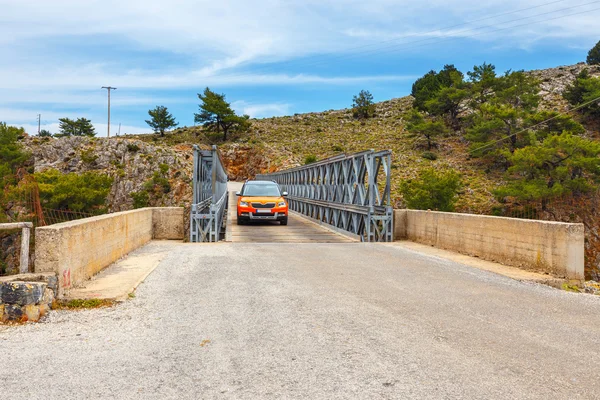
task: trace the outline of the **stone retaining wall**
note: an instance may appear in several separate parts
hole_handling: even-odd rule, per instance
[[[24,322],[29,321],[36,322],[47,313],[52,306],[53,301],[58,293],[58,281],[56,275],[52,273],[50,274],[23,274],[0,278],[0,323],[9,322]]]
[[[58,296],[62,297],[65,291],[79,285],[122,257],[153,239],[183,239],[183,208],[145,208],[129,211],[116,213],[53,225],[36,229],[35,236],[36,263],[35,272],[52,272],[58,275]]]
[[[574,280],[584,280],[584,224],[576,224],[464,214],[413,210],[395,210],[395,238],[408,240],[462,253],[509,265],[548,273],[556,276]]]

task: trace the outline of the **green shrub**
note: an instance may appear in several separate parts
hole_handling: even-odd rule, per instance
[[[30,156],[30,154],[24,151],[19,141],[25,134],[24,129],[11,126],[9,126],[5,123],[0,122],[0,188],[4,187],[5,184],[10,183],[14,183],[14,178],[13,176],[19,168],[23,166]]]
[[[344,150],[341,146],[337,145],[334,145],[332,149],[333,151],[338,152],[344,152]]]
[[[421,156],[423,157],[421,158],[427,159],[433,161],[437,160],[438,158],[437,154],[427,151],[429,152],[424,152]]]
[[[42,206],[51,209],[69,210],[83,212],[97,215],[105,213],[107,209],[106,204],[107,197],[111,189],[113,178],[109,176],[95,172],[86,172],[81,174],[73,173],[63,174],[55,169],[51,169],[34,175],[38,184]]]
[[[458,193],[461,187],[461,179],[459,174],[453,170],[441,171],[431,168],[422,171],[417,179],[403,181],[400,186],[400,190],[403,196],[408,208],[413,209],[443,211],[454,211],[454,206],[456,202]]]
[[[134,153],[139,151],[140,149],[140,148],[137,144],[133,143],[128,143],[127,146],[127,150]]]
[[[307,155],[305,158],[305,165],[313,163],[317,161],[317,157],[315,155],[311,154],[312,155]]]
[[[131,193],[131,197],[133,201],[133,205],[134,209],[143,208],[148,207],[149,203],[149,195],[147,191],[143,190],[142,191],[136,192]]]
[[[88,164],[92,164],[98,159],[98,155],[94,154],[94,149],[89,148],[91,149],[83,150],[81,152],[81,158],[84,163]]]

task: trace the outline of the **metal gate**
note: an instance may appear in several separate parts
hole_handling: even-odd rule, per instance
[[[360,236],[362,241],[371,242],[393,242],[393,208],[391,202],[390,176],[391,172],[391,151],[378,151],[370,150],[352,155],[341,155],[307,165],[270,174],[257,175],[257,179],[276,181],[288,194],[290,209],[309,217]]]
[[[193,201],[191,206],[190,227],[190,242],[215,242],[219,241],[223,227],[223,221],[227,207],[228,199],[227,183],[228,178],[219,153],[216,146],[212,146],[212,150],[201,150],[196,144],[193,149],[194,153],[193,170]]]

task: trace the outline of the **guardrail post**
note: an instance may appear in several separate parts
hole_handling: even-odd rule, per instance
[[[29,273],[29,254],[30,240],[31,226],[24,226],[22,230],[21,243],[20,267],[20,274]]]

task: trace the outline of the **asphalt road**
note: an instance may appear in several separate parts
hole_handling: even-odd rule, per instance
[[[177,245],[138,289],[136,297],[114,308],[76,312],[53,312],[47,323],[0,329],[0,399],[281,399],[600,399],[600,298],[517,282],[494,274],[389,245],[365,244],[264,244],[222,243],[211,245]]]

